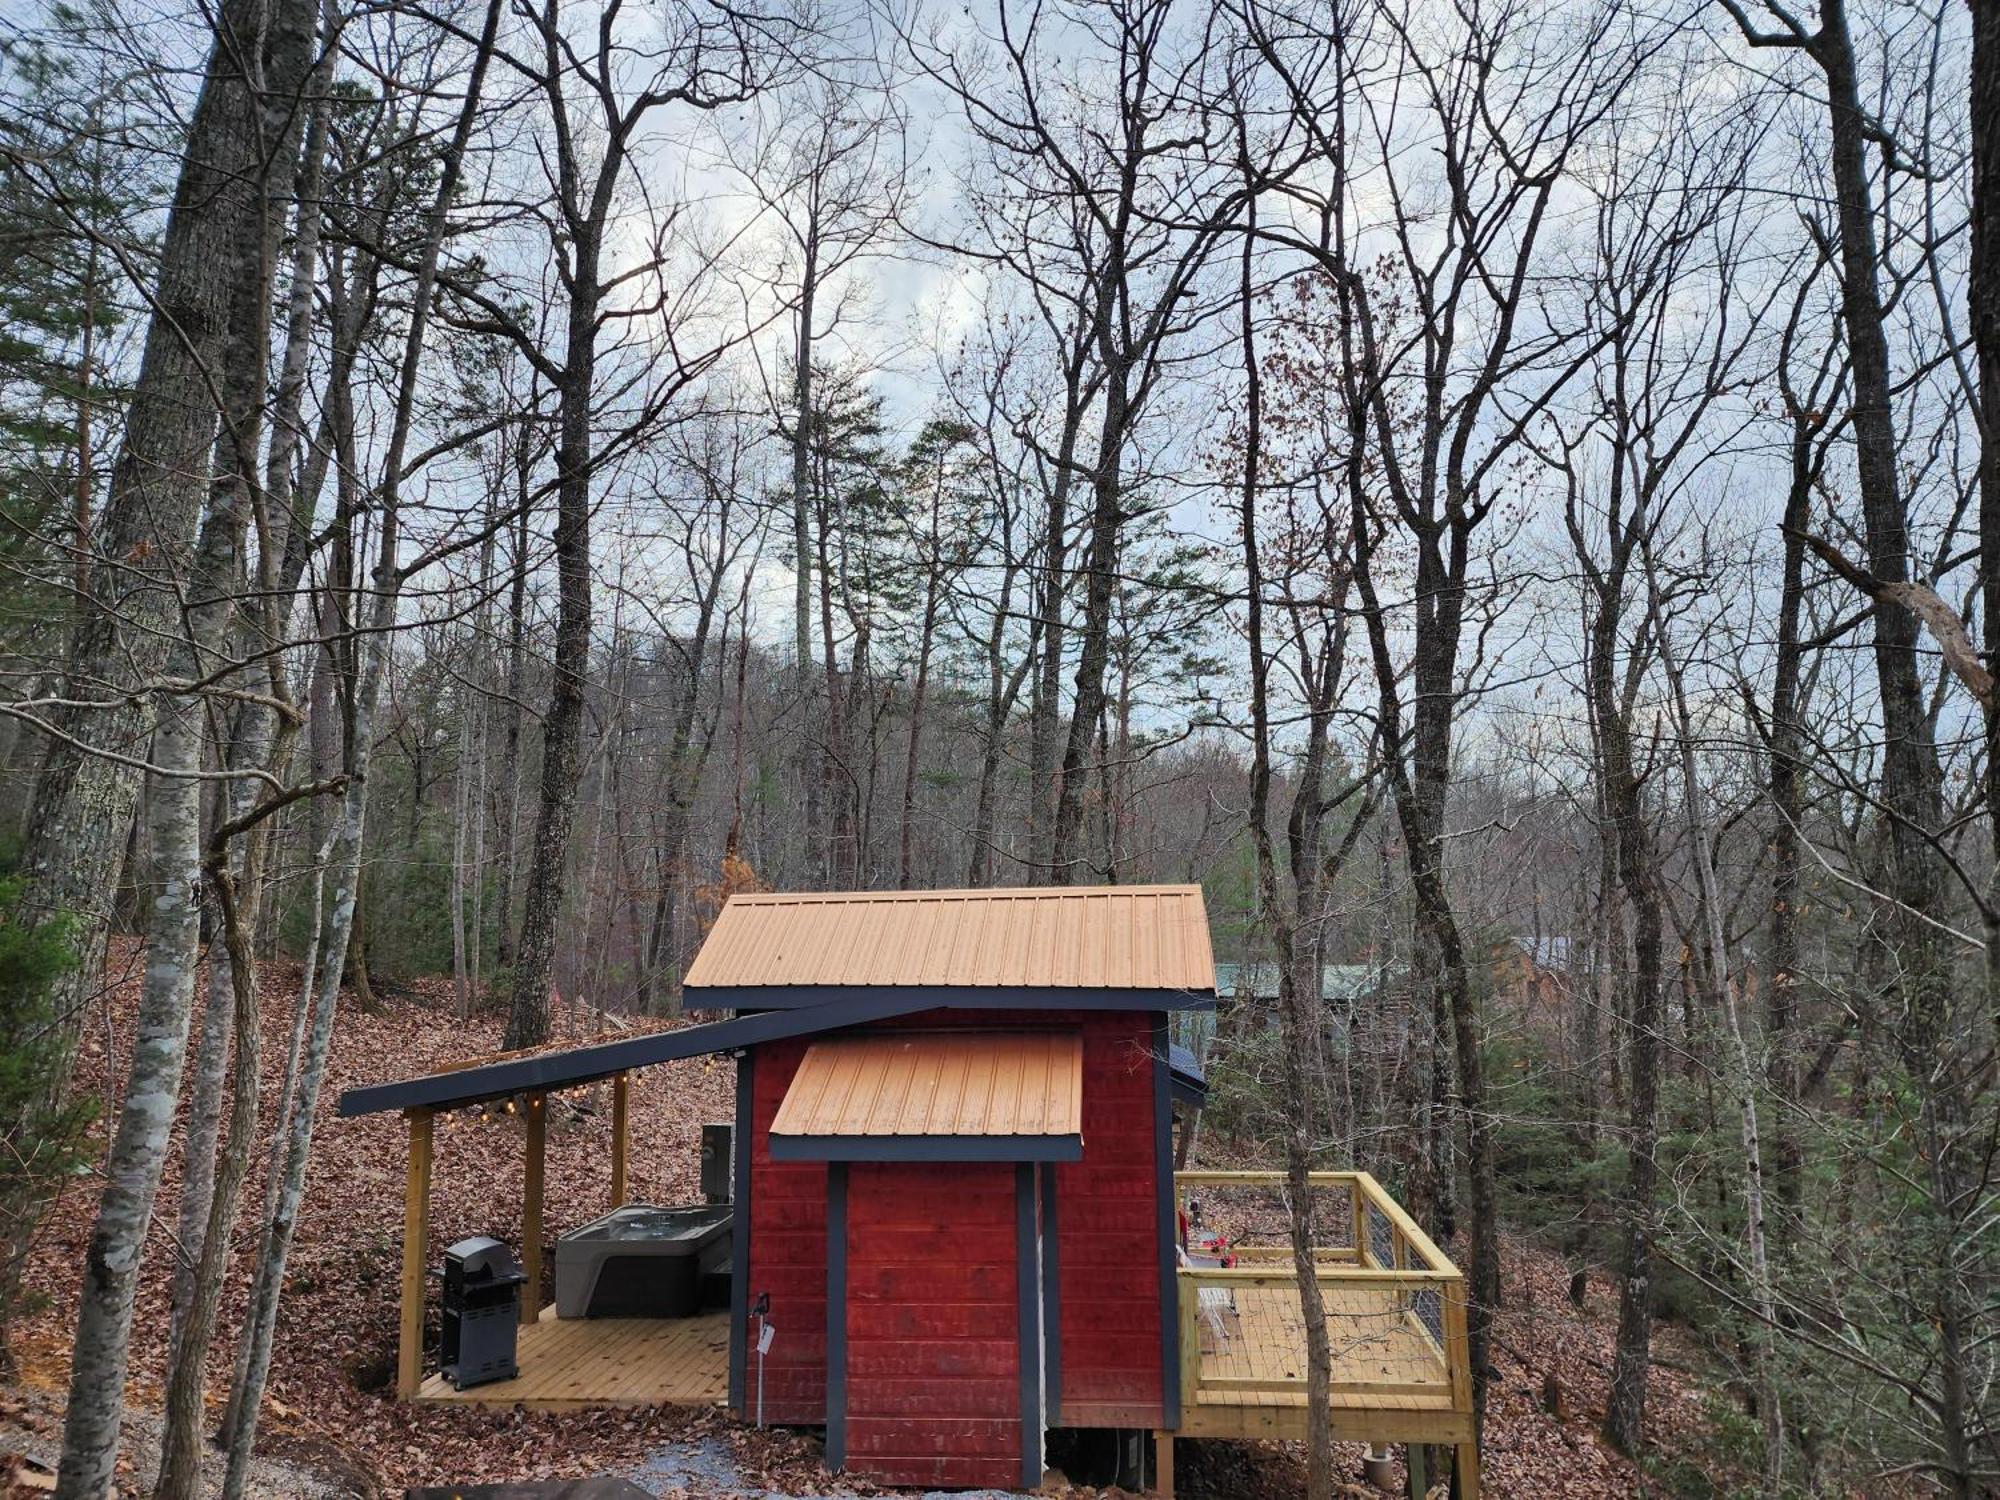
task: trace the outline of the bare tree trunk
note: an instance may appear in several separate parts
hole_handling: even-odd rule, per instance
[[[245,1325],[243,1354],[228,1407],[232,1417],[223,1493],[225,1500],[245,1500],[286,1263],[295,1230],[350,936],[361,869],[376,712],[391,650],[402,577],[398,552],[400,496],[441,249],[466,147],[478,111],[501,12],[501,0],[489,0],[455,130],[442,156],[411,297],[390,433],[375,490],[379,532],[368,628],[360,637],[361,668],[352,685],[344,787],[325,865],[333,872],[333,892],[313,995],[311,1028],[305,1039],[289,1118],[273,1151],[283,1156],[275,1193],[266,1194],[264,1232]]]
[[[1251,686],[1252,741],[1249,823],[1256,854],[1259,898],[1278,958],[1283,1052],[1286,1181],[1293,1261],[1306,1339],[1307,1500],[1327,1500],[1332,1493],[1331,1347],[1312,1236],[1311,1115],[1306,1059],[1317,1024],[1318,968],[1314,961],[1309,992],[1300,983],[1301,960],[1313,958],[1308,943],[1302,955],[1297,920],[1303,907],[1290,904],[1282,891],[1270,832],[1271,750],[1268,697],[1269,658],[1264,637],[1264,583],[1257,514],[1261,464],[1262,383],[1255,341],[1251,277],[1253,240],[1245,235],[1241,289],[1246,415],[1240,520],[1245,576],[1245,615]],[[1317,751],[1324,730],[1315,719],[1312,753],[1300,779],[1299,798],[1317,798]],[[1294,838],[1318,824],[1318,809],[1294,809]],[[1308,893],[1294,889],[1291,902],[1303,903]]]
[[[516,460],[518,512],[515,527],[509,595],[505,725],[497,783],[503,801],[498,823],[503,846],[498,863],[495,895],[496,959],[502,969],[511,969],[515,960],[516,938],[514,889],[520,837],[521,757],[527,666],[527,591],[533,510],[529,502],[531,465],[527,420],[523,415]]]
[[[1054,884],[1069,885],[1084,871],[1085,853],[1081,846],[1086,774],[1092,742],[1104,709],[1112,607],[1123,525],[1123,448],[1133,414],[1130,403],[1129,378],[1121,360],[1106,360],[1105,400],[1097,456],[1092,475],[1092,522],[1085,567],[1085,609],[1070,719],[1058,784],[1050,878]],[[1107,274],[1107,281],[1122,272]]]
[[[182,578],[200,514],[219,413],[208,394],[221,367],[230,324],[237,246],[257,237],[261,213],[257,83],[243,75],[242,47],[218,44],[210,54],[162,244],[158,287],[98,539],[112,565],[91,568],[92,586],[69,657],[65,697],[104,703],[103,709],[70,709],[56,716],[56,729],[80,743],[50,738],[20,864],[30,883],[26,915],[40,920],[65,914],[76,923],[83,962],[56,980],[50,998],[71,1037],[82,1024],[84,1002],[96,986],[141,782],[137,767],[94,756],[86,746],[107,746],[125,752],[146,742],[154,701],[149,691],[178,632]],[[224,7],[218,32],[240,38],[262,36],[258,6],[238,2]],[[269,90],[296,89],[300,75],[265,79]],[[68,1067],[49,1080],[52,1095],[67,1089]]]
[[[2000,682],[2000,0],[1970,0],[1973,29],[1969,111],[1971,143],[1971,240],[1966,292],[1977,362],[1980,451],[1979,557],[1981,586],[1980,603],[1988,672]],[[1985,706],[1985,793],[1991,840],[1990,870],[1985,895],[1986,1007],[1996,1038],[2000,1042],[2000,699]]]
[[[597,316],[597,244],[577,245],[577,270],[571,295],[565,383],[560,400],[554,552],[559,590],[552,692],[545,716],[538,816],[530,861],[505,1044],[509,1049],[535,1046],[548,1039],[556,941],[567,884],[566,870],[582,760],[582,728],[589,663],[592,610],[590,564],[590,496],[592,473],[591,405]]]
[[[1729,967],[1719,886],[1706,806],[1695,758],[1695,728],[1681,670],[1674,653],[1670,627],[1652,582],[1653,561],[1649,549],[1647,560],[1652,628],[1673,698],[1685,813],[1703,921],[1700,936],[1706,955],[1705,967],[1727,1028],[1731,1087],[1736,1094],[1745,1164],[1743,1187],[1744,1227],[1756,1324],[1752,1334],[1756,1350],[1758,1398],[1765,1439],[1764,1489],[1770,1495],[1782,1494],[1786,1439],[1774,1341],[1776,1314],[1766,1232],[1763,1154],[1757,1099],[1759,1076],[1742,1028],[1736,984]]]
[[[941,455],[932,495],[924,599],[920,628],[918,662],[909,711],[910,717],[906,743],[899,834],[898,887],[907,890],[912,886],[912,843],[920,751],[939,601],[941,558],[941,511],[945,473],[945,458]]]
[[[822,687],[814,674],[813,619],[813,587],[815,548],[812,521],[815,506],[813,457],[815,305],[818,289],[818,237],[811,223],[802,238],[803,257],[793,353],[793,416],[791,438],[792,492],[791,497],[795,706],[801,716],[799,769],[804,795],[807,864],[811,879],[824,883],[828,878],[828,836],[825,824],[824,788],[829,778],[831,704],[821,700]]]
[[[101,1500],[113,1478],[121,1422],[132,1310],[145,1235],[164,1163],[180,1080],[199,931],[199,782],[186,773],[198,764],[202,720],[199,704],[182,698],[160,709],[152,757],[162,771],[148,790],[147,821],[158,892],[147,932],[148,954],[129,1079],[105,1171],[105,1187],[85,1262],[57,1493],[59,1500]]]

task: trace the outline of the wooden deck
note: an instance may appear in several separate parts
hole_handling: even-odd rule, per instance
[[[726,1404],[728,1380],[728,1313],[714,1312],[684,1319],[620,1319],[558,1320],[551,1306],[519,1330],[518,1377],[457,1392],[440,1373],[427,1377],[413,1399],[421,1403],[513,1407],[559,1411],[598,1406],[718,1406]]]
[[[1305,1328],[1294,1288],[1253,1286],[1229,1291],[1227,1307],[1220,1300],[1195,1318],[1199,1355],[1197,1379],[1182,1414],[1180,1436],[1251,1437],[1304,1436]],[[1336,1426],[1360,1438],[1457,1442],[1464,1424],[1455,1420],[1452,1376],[1442,1355],[1409,1312],[1396,1308],[1383,1293],[1324,1286],[1333,1359],[1330,1403]]]
[[[1331,1232],[1315,1252],[1332,1356],[1327,1410],[1336,1440],[1450,1446],[1462,1494],[1476,1500],[1479,1484],[1465,1324],[1464,1282],[1459,1272],[1373,1178],[1363,1173],[1313,1173],[1316,1226]],[[1238,1227],[1234,1267],[1186,1265],[1178,1273],[1182,1403],[1178,1428],[1158,1434],[1159,1490],[1172,1494],[1172,1442],[1177,1437],[1299,1440],[1307,1437],[1306,1330],[1290,1247],[1241,1243]],[[1177,1198],[1190,1187],[1254,1232],[1262,1226],[1240,1200],[1247,1195],[1282,1191],[1278,1174],[1245,1172],[1177,1173]]]

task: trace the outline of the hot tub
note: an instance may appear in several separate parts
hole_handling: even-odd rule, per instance
[[[645,1317],[687,1317],[700,1311],[703,1273],[728,1260],[733,1210],[729,1204],[668,1208],[636,1204],[625,1206],[558,1238],[555,1253],[555,1299],[558,1318]]]

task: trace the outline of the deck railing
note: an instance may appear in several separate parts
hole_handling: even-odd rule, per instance
[[[1365,1409],[1374,1395],[1390,1407],[1424,1395],[1456,1412],[1471,1412],[1464,1280],[1458,1269],[1369,1173],[1316,1172],[1309,1175],[1313,1193],[1314,1255],[1334,1353],[1332,1395],[1348,1407]],[[1253,1238],[1229,1245],[1233,1267],[1183,1265],[1178,1277],[1183,1403],[1302,1399],[1306,1388],[1304,1323],[1290,1238],[1285,1174],[1273,1172],[1176,1172],[1176,1209],[1199,1196],[1209,1206],[1203,1220],[1226,1231],[1232,1221],[1249,1224]],[[1249,1205],[1262,1199],[1262,1218]],[[1287,1239],[1275,1242],[1281,1221]]]

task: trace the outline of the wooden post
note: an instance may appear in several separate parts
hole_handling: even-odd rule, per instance
[[[1181,1402],[1184,1409],[1196,1401],[1201,1385],[1201,1361],[1199,1307],[1199,1288],[1190,1275],[1176,1271],[1181,1367]]]
[[[629,1080],[627,1072],[619,1072],[613,1078],[612,1119],[611,1204],[614,1209],[624,1205],[628,1197],[629,1101]]]
[[[1426,1500],[1428,1493],[1427,1445],[1412,1442],[1406,1446],[1406,1489],[1408,1500]]]
[[[1476,1439],[1456,1444],[1454,1454],[1456,1471],[1458,1500],[1480,1500],[1481,1488],[1481,1467]]]
[[[1174,1462],[1174,1433],[1158,1429],[1155,1433],[1155,1475],[1154,1492],[1168,1500],[1172,1500],[1175,1489]]]
[[[544,1185],[546,1142],[546,1096],[540,1092],[527,1095],[525,1125],[525,1163],[522,1247],[522,1263],[526,1278],[520,1308],[520,1319],[525,1324],[535,1322],[539,1318],[542,1289],[542,1272]]]
[[[428,1111],[408,1111],[409,1139],[400,1299],[397,1388],[398,1398],[409,1399],[417,1393],[422,1380],[428,1233],[428,1203],[433,1155],[433,1117]]]
[[[1470,1413],[1473,1409],[1472,1376],[1470,1361],[1465,1284],[1461,1278],[1444,1282],[1441,1288],[1443,1346],[1455,1411]]]

